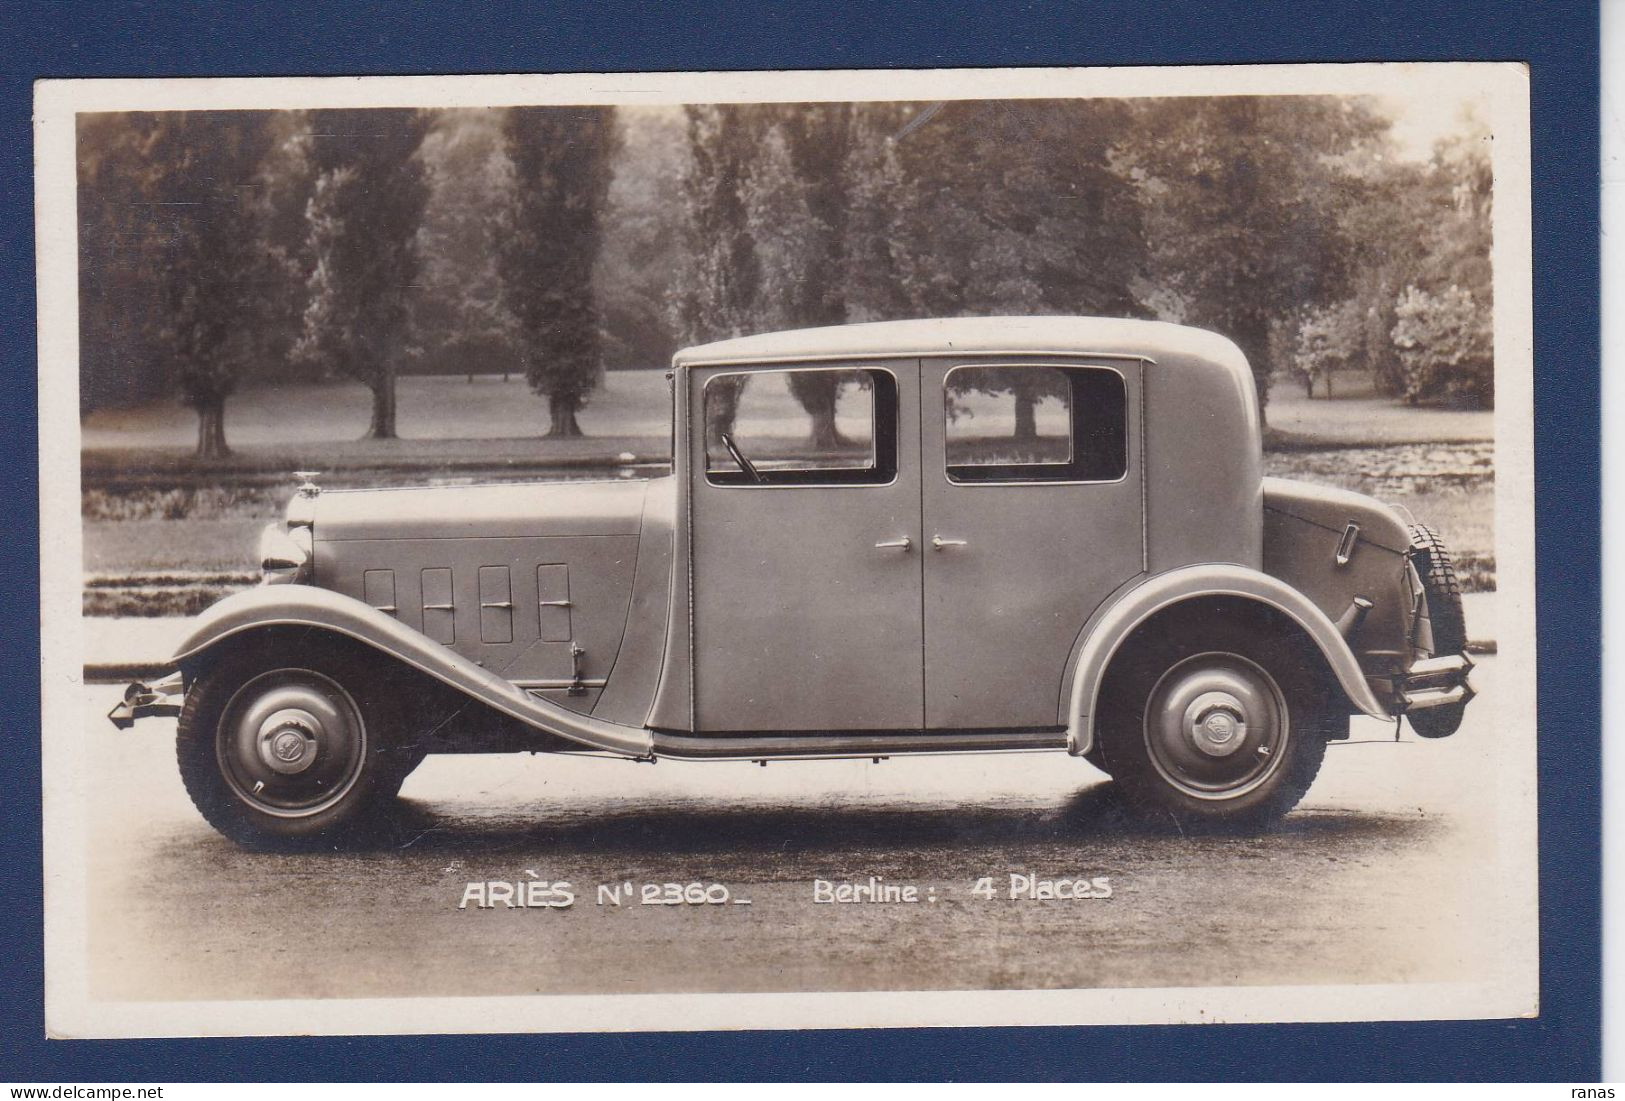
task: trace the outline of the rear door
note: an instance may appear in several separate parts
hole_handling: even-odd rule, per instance
[[[690,369],[690,450],[696,718],[699,730],[715,732],[792,732],[920,729],[923,724],[918,360],[765,369],[701,368]]]
[[[1140,365],[1137,361],[1103,362],[969,358],[926,362],[921,374],[923,598],[925,630],[925,722],[936,729],[1031,728],[1057,725],[1064,671],[1081,628],[1104,597],[1145,568],[1140,440]]]

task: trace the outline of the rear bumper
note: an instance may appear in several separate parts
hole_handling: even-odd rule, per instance
[[[108,719],[119,730],[129,729],[137,719],[148,717],[178,717],[185,696],[182,675],[178,671],[154,683],[132,682],[125,690],[123,699],[108,713]]]
[[[1405,712],[1466,702],[1475,696],[1468,679],[1473,664],[1464,653],[1424,659],[1414,662],[1399,680],[1398,696]]]

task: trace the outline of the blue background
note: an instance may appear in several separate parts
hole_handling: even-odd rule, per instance
[[[1471,1079],[1595,1080],[1599,1073],[1599,903],[1598,36],[1595,4],[1420,0],[1397,4],[1105,0],[1067,3],[716,3],[625,5],[611,13],[591,4],[281,3],[3,3],[0,20],[0,361],[10,384],[0,423],[0,465],[7,483],[0,565],[6,744],[0,754],[0,898],[0,1080],[19,1082],[415,1079]],[[1540,663],[1541,1017],[1524,1021],[1347,1025],[849,1031],[774,1033],[49,1042],[43,1040],[38,729],[37,449],[31,115],[31,81],[42,78],[1278,62],[1385,60],[1525,60],[1532,67]]]

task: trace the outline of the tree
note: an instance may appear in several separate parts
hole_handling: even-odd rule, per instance
[[[692,345],[740,335],[752,329],[762,273],[745,200],[747,179],[754,156],[761,109],[753,106],[706,104],[684,106],[689,155],[682,176],[683,224],[692,270],[673,299],[677,325],[684,344]],[[731,430],[744,377],[739,375],[734,386],[724,385],[706,398],[707,448],[719,451],[721,434]]]
[[[418,239],[421,277],[415,281],[410,310],[412,340],[418,369],[434,373],[485,373],[523,369],[518,329],[496,259],[503,241],[502,214],[515,202],[513,167],[505,148],[502,111],[488,108],[439,111],[420,149],[429,189]]]
[[[1415,281],[1395,300],[1392,338],[1403,367],[1401,392],[1408,404],[1437,398],[1479,407],[1494,405],[1494,372],[1492,236],[1492,171],[1489,153],[1491,136],[1480,120],[1470,113],[1463,117],[1461,133],[1436,145],[1430,167],[1435,203],[1415,269]]]
[[[1491,313],[1477,302],[1470,291],[1453,285],[1435,294],[1410,285],[1400,297],[1396,308],[1397,320],[1392,336],[1404,368],[1403,398],[1409,404],[1440,397],[1482,407],[1493,403],[1493,327]]]
[[[533,389],[549,397],[550,436],[571,437],[582,435],[576,415],[602,376],[602,358],[599,319],[592,276],[603,238],[602,217],[611,180],[612,160],[619,138],[613,107],[529,107],[509,109],[504,131],[515,174],[515,202],[501,257],[501,268],[522,335],[528,379]]]
[[[278,136],[269,113],[198,111],[111,115],[81,131],[81,142],[98,147],[80,161],[86,216],[82,253],[88,270],[90,331],[97,339],[124,343],[129,355],[152,364],[198,415],[197,458],[212,459],[228,454],[224,426],[225,403],[244,375],[258,362],[268,336],[263,310],[276,269],[267,243],[271,219],[270,186],[263,170]]]
[[[1305,381],[1307,397],[1313,398],[1315,381],[1324,379],[1327,398],[1333,397],[1333,377],[1338,372],[1352,368],[1360,361],[1364,340],[1364,308],[1359,299],[1351,298],[1335,305],[1311,308],[1295,328],[1295,365]]]
[[[1117,100],[1025,101],[958,101],[918,111],[894,140],[902,186],[898,227],[905,246],[898,255],[900,276],[913,312],[931,316],[1004,313],[1143,315],[1132,286],[1144,275],[1148,258],[1136,183],[1119,168],[1117,147],[1133,122],[1125,103]]]
[[[1137,186],[1117,165],[1116,147],[1130,122],[1127,106],[1115,100],[954,102],[916,111],[893,140],[901,188],[897,234],[903,245],[892,254],[913,314],[932,316],[963,314],[1087,314],[1131,317],[1145,314],[1133,289],[1147,267],[1147,252]],[[1045,397],[1057,396],[1055,375],[1026,371],[1010,374],[978,373],[973,377],[986,392],[1012,395],[1016,438],[1027,443],[1036,438],[1036,408]]]
[[[159,313],[161,241],[158,218],[163,211],[151,199],[161,168],[152,164],[149,147],[162,116],[121,113],[80,114],[77,118],[80,390],[81,411],[151,399],[172,388],[165,364],[167,357],[153,343],[154,334],[148,321]]]
[[[1273,366],[1270,345],[1271,321],[1307,306],[1330,304],[1347,296],[1351,251],[1335,217],[1348,177],[1337,159],[1383,136],[1389,124],[1362,101],[1343,97],[1291,96],[1149,100],[1140,105],[1122,144],[1121,165],[1141,183],[1151,239],[1152,281],[1176,291],[1184,306],[1184,321],[1217,330],[1234,339],[1250,359],[1261,403],[1266,399]]]
[[[396,377],[408,347],[411,289],[419,270],[417,239],[429,190],[419,150],[433,117],[424,111],[392,108],[312,111],[311,160],[315,170],[314,190],[308,206],[309,248],[314,261],[299,353],[327,373],[346,375],[366,384],[373,395],[367,438],[396,437]]]
[[[615,159],[603,228],[604,235],[594,276],[604,336],[605,369],[648,367],[668,363],[679,342],[670,300],[674,288],[684,285],[693,272],[681,225],[683,173],[688,154],[684,115],[680,107],[618,107],[623,139]]]
[[[758,328],[779,329],[842,324],[848,317],[844,286],[850,189],[847,172],[853,139],[851,104],[780,104],[756,109],[756,151],[743,182],[744,206],[761,273],[756,311]],[[804,372],[788,376],[789,390],[809,415],[811,444],[821,450],[838,449],[846,444],[835,423],[838,395],[851,376],[837,372]]]

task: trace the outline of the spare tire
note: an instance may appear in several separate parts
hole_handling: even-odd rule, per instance
[[[1464,653],[1467,641],[1460,583],[1449,554],[1442,540],[1433,529],[1424,525],[1410,527],[1410,553],[1417,575],[1422,583],[1433,642],[1432,656]],[[1460,726],[1466,705],[1466,701],[1406,713],[1416,734],[1426,738],[1443,738],[1455,733]]]

